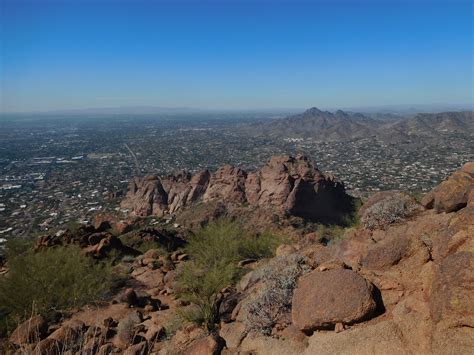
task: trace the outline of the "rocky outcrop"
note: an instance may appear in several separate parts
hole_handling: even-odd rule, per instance
[[[434,209],[438,212],[445,212],[447,213],[456,211],[464,207],[469,203],[472,204],[474,201],[474,162],[468,162],[460,170],[456,172],[430,192],[423,198],[422,203],[427,209]]]
[[[293,323],[300,329],[304,331],[313,331],[319,329],[334,327],[337,323],[350,324],[366,319],[373,315],[376,309],[376,303],[373,297],[373,285],[354,271],[342,268],[324,271],[314,271],[300,278],[298,285],[293,295],[292,308],[292,315]]]
[[[56,246],[75,245],[83,248],[86,254],[99,258],[106,256],[110,251],[114,250],[120,253],[131,255],[138,255],[139,252],[123,244],[119,238],[108,232],[100,232],[92,226],[82,226],[74,231],[68,229],[52,235],[44,235],[37,239],[35,246],[35,251],[39,251],[51,247]]]
[[[352,198],[345,193],[344,185],[333,176],[322,174],[313,162],[303,156],[292,157],[288,156],[272,157],[265,166],[255,172],[249,173],[237,167],[226,165],[211,174],[207,171],[200,172],[193,176],[185,172],[165,177],[149,176],[142,178],[135,178],[130,182],[126,196],[121,205],[122,208],[131,210],[133,214],[141,216],[154,215],[161,216],[178,211],[198,202],[208,203],[212,201],[221,201],[228,204],[260,206],[265,207],[270,206],[290,215],[325,222],[333,222],[339,219],[346,213],[350,212],[352,207]]]
[[[112,231],[116,234],[120,235],[128,232],[132,229],[134,221],[132,220],[125,220],[121,219],[116,216],[109,213],[102,213],[95,216],[93,220],[93,225],[96,230],[100,232],[108,231]]]

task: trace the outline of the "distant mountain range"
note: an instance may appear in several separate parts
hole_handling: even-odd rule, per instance
[[[287,138],[309,138],[319,141],[340,141],[359,138],[378,137],[384,140],[392,141],[416,136],[423,137],[436,137],[448,133],[457,132],[467,134],[474,134],[474,111],[433,113],[421,113],[409,118],[401,118],[391,114],[367,115],[339,110],[335,112],[323,111],[313,107],[299,114],[280,119],[248,125],[244,128],[248,134]]]

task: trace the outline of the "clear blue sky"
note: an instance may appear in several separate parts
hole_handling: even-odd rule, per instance
[[[349,107],[394,104],[469,103],[473,101],[473,2],[464,0],[405,0],[249,1],[196,1],[30,0],[0,0],[1,79],[1,102],[3,111],[24,111],[75,108],[144,105],[176,107],[224,108],[319,107]]]

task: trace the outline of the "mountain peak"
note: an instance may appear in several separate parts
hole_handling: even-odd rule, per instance
[[[302,114],[307,115],[316,115],[321,113],[323,112],[316,107],[313,107],[308,109]]]

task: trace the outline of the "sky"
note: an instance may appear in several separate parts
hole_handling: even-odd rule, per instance
[[[407,104],[473,104],[473,0],[317,0],[313,1],[289,0],[152,1],[136,0],[0,0],[0,111],[20,112],[103,107],[150,106],[222,109],[249,109],[307,107],[350,107]]]

